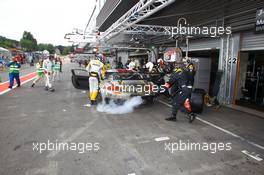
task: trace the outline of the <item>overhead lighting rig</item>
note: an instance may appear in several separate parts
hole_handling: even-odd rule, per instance
[[[167,6],[174,2],[176,0],[141,0],[133,7],[118,20],[109,27],[99,38],[100,41],[106,41],[112,38],[128,28],[136,24],[144,19],[148,17]]]

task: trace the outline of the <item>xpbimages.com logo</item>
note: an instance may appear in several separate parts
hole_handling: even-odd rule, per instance
[[[213,142],[209,143],[205,142],[197,143],[188,141],[190,140],[185,141],[179,140],[179,142],[168,142],[164,143],[164,147],[165,151],[169,151],[170,153],[174,153],[180,151],[208,151],[213,154],[220,151],[229,151],[232,149],[231,145],[232,145],[231,143],[227,143],[219,142],[217,143]]]
[[[91,143],[85,142],[87,143],[78,142],[80,143],[70,142],[58,142],[57,140],[54,142],[49,141],[51,140],[47,140],[47,142],[33,142],[33,151],[41,153],[45,151],[75,151],[81,154],[86,153],[93,151],[95,152],[100,150],[100,144],[98,143]]]
[[[174,37],[179,35],[194,36],[196,35],[201,36],[206,36],[215,37],[223,35],[228,35],[232,34],[232,30],[231,26],[223,27],[225,26],[192,26],[187,22],[186,18],[182,18],[184,17],[178,19],[177,26],[173,27],[171,27],[170,32],[173,38]]]
[[[137,84],[139,85],[109,85],[104,87],[101,91],[101,93],[105,93],[106,95],[114,93],[135,93],[135,92],[140,94],[149,95],[153,93],[163,93],[167,90],[166,89],[164,85],[159,86],[154,84],[152,85],[141,85]]]
[[[223,26],[217,27],[213,26],[211,27],[205,26],[201,27],[197,27],[186,25],[188,26],[181,26],[181,25],[178,27],[172,27],[172,33],[171,33],[173,37],[177,35],[186,35],[190,36],[197,35],[202,35],[206,36],[215,37],[220,36],[225,34],[228,35],[232,34],[232,32],[231,27],[221,27]]]

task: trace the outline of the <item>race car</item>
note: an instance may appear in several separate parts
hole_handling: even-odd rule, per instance
[[[153,87],[155,86],[152,81],[145,80],[141,74],[132,70],[122,69],[113,69],[108,71],[107,70],[105,79],[100,83],[100,92],[103,99],[107,102],[111,99],[112,99],[118,102],[121,101],[121,102],[130,98],[134,96],[140,96],[145,100],[152,103],[156,95],[156,92]]]
[[[153,103],[155,97],[158,91],[153,83],[143,78],[142,74],[139,73],[132,70],[122,69],[111,69],[106,71],[104,80],[101,80],[99,84],[100,91],[100,95],[101,99],[108,103],[111,99],[118,103],[126,100],[134,96],[141,96],[143,100],[144,100],[150,103]],[[72,82],[74,87],[78,89],[89,90],[89,80],[88,71],[81,69],[72,69]],[[156,88],[156,92],[155,89]]]

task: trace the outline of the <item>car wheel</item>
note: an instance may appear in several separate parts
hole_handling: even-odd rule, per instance
[[[148,104],[154,104],[154,97],[146,97],[145,100]]]
[[[106,97],[104,99],[105,104],[109,104],[110,102],[110,98]]]

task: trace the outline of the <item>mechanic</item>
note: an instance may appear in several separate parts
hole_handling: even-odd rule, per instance
[[[36,65],[36,70],[37,76],[33,82],[34,83],[30,86],[33,87],[34,87],[36,83],[40,81],[40,80],[44,78],[44,69],[42,68],[43,64],[43,60],[41,59],[39,59],[39,61]]]
[[[186,65],[185,67],[185,71],[187,75],[187,80],[188,82],[187,81],[188,96],[191,96],[192,91],[194,82],[195,71],[195,67],[193,63],[192,64],[191,60],[187,59],[189,60],[186,60],[185,65]]]
[[[111,69],[111,65],[109,60],[107,60],[105,66],[106,70],[107,70]]]
[[[14,56],[13,61],[10,62],[5,66],[9,67],[9,88],[12,89],[14,83],[14,79],[16,79],[17,87],[20,87],[20,83],[19,70],[21,66],[19,62],[17,61],[17,57],[15,57]]]
[[[131,61],[132,60],[128,59],[125,65],[125,69],[129,69],[129,65]]]
[[[119,57],[119,61],[117,63],[117,69],[123,69],[123,66],[122,59],[123,58]]]
[[[51,80],[52,70],[53,63],[52,62],[50,59],[49,51],[45,50],[43,52],[44,59],[43,64],[44,73],[45,77],[45,90],[52,92],[56,91],[54,90],[56,89],[52,88]]]
[[[90,61],[86,69],[89,73],[89,95],[91,103],[91,105],[95,105],[96,104],[96,100],[98,93],[99,87],[99,83],[100,79],[104,78],[104,75],[105,71],[103,70],[104,66],[104,64],[100,61],[100,57],[99,56],[95,59]]]
[[[58,80],[62,79],[59,77],[61,77],[60,73],[61,75],[60,70],[61,64],[58,58],[55,58],[55,60],[53,60],[53,74],[52,79],[53,83],[56,79]]]
[[[172,112],[170,117],[168,118],[166,118],[166,120],[171,121],[177,121],[176,114],[177,116],[178,110],[182,110],[181,111],[188,114],[189,122],[191,123],[195,119],[195,115],[191,112],[190,99],[189,101],[190,96],[189,95],[187,86],[188,80],[187,75],[183,68],[183,65],[181,59],[179,62],[179,60],[174,62],[174,66],[175,68],[172,73],[169,80],[165,85],[166,88],[171,88],[171,95],[173,99],[172,102]]]
[[[128,69],[131,70],[136,70],[136,63],[134,57],[130,62],[128,66]]]

